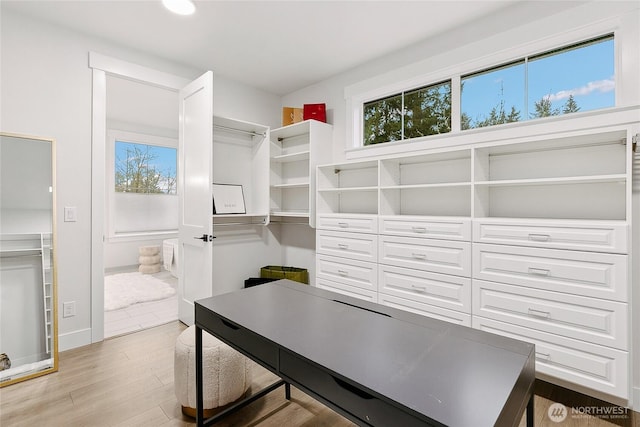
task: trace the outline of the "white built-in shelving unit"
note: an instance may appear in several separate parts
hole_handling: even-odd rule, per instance
[[[317,168],[316,286],[444,320],[536,343],[537,376],[553,382],[570,383],[599,397],[627,401],[631,395],[630,373],[631,329],[631,209],[633,142],[640,129],[637,121],[595,128],[581,120],[576,127],[564,124],[561,131],[536,133],[527,130],[514,132],[515,137],[474,142],[470,132],[469,143],[371,159],[322,165]]]
[[[5,283],[7,295],[15,296],[23,294],[18,290],[11,287],[16,285],[29,287],[34,286],[41,290],[39,300],[31,301],[30,298],[15,298],[22,303],[38,304],[38,308],[30,311],[38,313],[41,324],[41,339],[36,337],[38,344],[35,348],[43,350],[37,354],[24,354],[21,349],[5,350],[22,363],[32,364],[37,363],[41,364],[43,360],[53,361],[54,336],[53,310],[54,304],[53,275],[53,250],[51,233],[17,233],[15,234],[1,234],[0,239],[0,257],[9,260],[13,260],[12,267],[16,272],[25,271],[24,278],[18,279],[13,276],[11,280],[15,279],[15,283]],[[9,377],[13,373],[9,370],[4,372],[1,378]],[[37,283],[29,283],[33,276],[37,277]],[[21,262],[15,265],[15,261],[34,260]],[[28,296],[28,290],[23,290]],[[34,351],[32,347],[29,351]]]
[[[332,141],[332,126],[315,120],[308,120],[302,122],[271,130],[270,135],[270,211],[271,219],[286,222],[290,220],[297,222],[304,221],[314,228],[315,224],[315,165],[326,163],[331,159]]]

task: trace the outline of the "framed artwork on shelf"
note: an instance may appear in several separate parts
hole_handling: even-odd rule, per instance
[[[246,210],[242,185],[230,184],[218,184],[214,183],[212,188],[213,198],[213,214],[246,214]]]

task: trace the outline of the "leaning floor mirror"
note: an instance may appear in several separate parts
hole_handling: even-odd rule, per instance
[[[56,270],[55,197],[55,141],[50,139],[5,133],[0,133],[0,387],[56,371],[58,367]]]

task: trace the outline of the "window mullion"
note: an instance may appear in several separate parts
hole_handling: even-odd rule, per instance
[[[401,141],[405,140],[405,93],[404,90],[401,94]]]
[[[462,112],[461,103],[461,75],[456,75],[451,78],[451,132],[457,132],[461,130],[461,110]]]
[[[528,111],[529,103],[528,105],[529,99],[529,58],[525,56],[524,61],[524,78],[525,82],[524,91],[524,116],[523,120],[529,120],[529,109]]]

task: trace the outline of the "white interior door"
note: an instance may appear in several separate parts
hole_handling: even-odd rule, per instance
[[[179,283],[178,288],[179,310],[179,319],[187,325],[194,324],[194,301],[212,296],[212,235],[213,231],[212,216],[212,156],[213,134],[213,73],[209,71],[192,82],[180,91],[179,156],[179,256]]]

